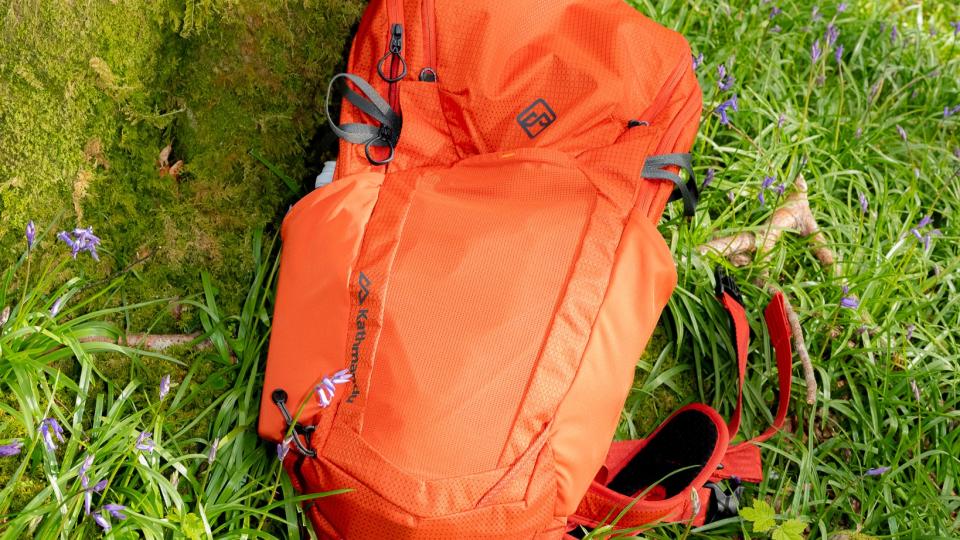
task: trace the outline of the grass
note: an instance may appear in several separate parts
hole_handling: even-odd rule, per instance
[[[682,403],[703,400],[728,415],[732,409],[735,379],[724,314],[713,298],[710,274],[718,258],[700,255],[695,248],[713,237],[762,229],[782,198],[767,189],[765,205],[757,201],[765,176],[789,184],[801,173],[810,186],[811,205],[838,258],[837,272],[823,268],[811,254],[809,239],[787,235],[770,254],[733,271],[744,289],[754,333],[742,433],[750,436],[766,428],[774,398],[775,364],[759,315],[767,297],[754,280],[769,275],[787,293],[800,316],[820,388],[815,405],[806,405],[803,381],[796,378],[788,430],[764,445],[766,480],[747,490],[747,505],[756,510],[769,503],[779,523],[799,518],[812,538],[952,538],[960,536],[960,460],[960,307],[957,302],[960,227],[953,216],[960,211],[960,114],[945,118],[944,109],[960,105],[960,40],[948,23],[960,19],[960,9],[947,3],[853,2],[840,14],[837,2],[820,2],[818,19],[807,1],[777,2],[782,12],[771,17],[772,3],[637,2],[639,10],[686,35],[705,62],[697,69],[704,90],[705,114],[694,150],[700,178],[712,167],[716,178],[704,192],[698,217],[687,222],[671,207],[661,227],[678,263],[679,284],[653,342],[638,364],[636,384],[625,406],[618,437],[638,437]],[[0,444],[19,439],[24,447],[17,457],[0,458],[0,538],[96,537],[101,529],[84,514],[80,466],[87,455],[96,456],[87,477],[109,483],[91,498],[95,510],[110,502],[126,505],[127,520],[110,519],[114,538],[300,538],[306,536],[293,492],[254,429],[277,262],[273,233],[251,235],[246,297],[224,309],[218,280],[194,267],[196,295],[172,290],[196,315],[194,325],[216,345],[207,351],[185,348],[157,355],[86,338],[112,339],[126,331],[170,327],[164,299],[132,304],[123,292],[138,280],[136,267],[103,274],[84,256],[76,264],[53,239],[54,224],[44,228],[32,252],[4,257],[0,306],[12,308],[0,332]],[[684,525],[659,526],[645,533],[649,538],[765,538],[770,532],[755,532],[758,522],[732,518],[693,531]],[[55,452],[47,452],[36,431],[42,418],[55,418],[67,433]],[[740,108],[725,126],[713,110],[736,92]],[[836,24],[844,50],[839,63],[823,38],[828,24]],[[717,87],[717,66],[723,64],[736,81],[728,91]],[[151,453],[135,448],[141,431],[149,431],[156,447]],[[918,234],[931,233],[928,247],[911,233],[926,215],[932,220]],[[171,374],[173,389],[160,401],[157,385],[164,374]],[[844,285],[860,304],[854,309],[840,307]],[[811,46],[819,38],[823,57],[811,61]],[[55,317],[49,310],[64,295],[70,297]],[[617,537],[605,528],[591,538]],[[875,477],[866,471],[889,467]]]

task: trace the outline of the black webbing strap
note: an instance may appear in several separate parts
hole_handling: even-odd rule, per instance
[[[328,122],[333,132],[339,137],[351,143],[364,145],[366,157],[371,164],[383,165],[391,161],[401,133],[402,119],[390,106],[388,102],[363,78],[349,73],[339,73],[332,78],[329,83],[325,106]],[[330,113],[330,103],[334,88],[338,81],[343,81],[341,91],[345,99],[380,124],[379,126],[361,123],[352,123],[337,125],[333,120]],[[389,154],[385,159],[379,160],[373,157],[370,147],[389,147]],[[345,82],[351,82],[360,92],[354,91]]]
[[[645,161],[641,174],[643,178],[668,180],[674,183],[676,188],[668,201],[674,201],[682,198],[684,205],[684,215],[690,217],[694,216],[699,197],[699,191],[693,170],[691,156],[687,153],[676,153],[649,156]],[[665,169],[671,166],[676,166],[687,171],[688,179],[685,184],[679,175]]]

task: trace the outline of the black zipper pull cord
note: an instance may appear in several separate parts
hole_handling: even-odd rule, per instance
[[[389,49],[380,59],[377,64],[377,69],[378,73],[382,79],[389,83],[394,83],[399,81],[405,77],[407,73],[407,65],[402,55],[403,37],[403,26],[398,23],[394,23],[391,29],[391,35]],[[399,61],[401,69],[398,75],[394,77],[384,72],[384,65],[387,59],[392,57]],[[392,72],[393,62],[391,62],[391,70]]]
[[[288,428],[292,425],[294,429],[292,439],[295,445],[301,454],[310,457],[316,457],[316,452],[309,447],[309,440],[316,427],[311,425],[303,425],[293,419],[286,406],[286,402],[288,398],[287,393],[281,389],[277,389],[272,392],[271,397],[272,400],[278,408]],[[300,436],[304,436],[304,442],[300,441]]]

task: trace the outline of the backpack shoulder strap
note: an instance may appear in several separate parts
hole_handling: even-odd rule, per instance
[[[763,477],[758,444],[770,438],[783,426],[789,406],[792,362],[791,335],[782,293],[776,293],[765,310],[765,319],[776,354],[779,383],[779,394],[777,412],[772,425],[760,435],[733,446],[728,443],[739,430],[749,339],[749,326],[740,295],[733,280],[721,271],[717,273],[717,297],[730,316],[737,355],[738,395],[735,411],[726,425],[711,407],[700,404],[688,405],[667,419],[645,440],[614,441],[604,464],[569,523],[572,528],[581,525],[591,527],[614,522],[617,529],[642,528],[658,521],[676,521],[691,520],[696,525],[737,514],[740,492],[739,481],[759,482]],[[714,483],[729,478],[737,485],[729,495]]]

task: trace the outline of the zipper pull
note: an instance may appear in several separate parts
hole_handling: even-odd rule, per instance
[[[403,26],[399,23],[394,23],[391,28],[390,41],[387,52],[380,59],[377,64],[377,69],[378,73],[382,79],[389,83],[394,83],[399,81],[405,77],[407,73],[407,65],[402,55],[403,39]],[[388,58],[392,60],[390,66],[390,70],[391,74],[387,74],[384,70],[384,65]],[[398,60],[400,64],[400,71],[396,76],[390,75],[395,71],[395,63]]]
[[[392,28],[390,45],[389,50],[393,53],[399,55],[402,50],[402,46],[403,28],[401,24],[395,23]]]

